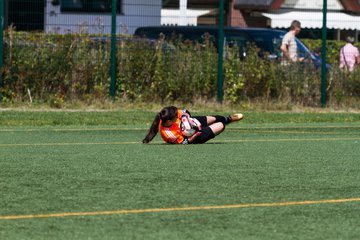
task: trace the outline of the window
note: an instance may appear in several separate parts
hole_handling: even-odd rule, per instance
[[[112,10],[112,0],[61,0],[61,12],[82,12],[99,13],[103,12],[110,13]],[[122,0],[117,0],[117,13],[122,13]]]

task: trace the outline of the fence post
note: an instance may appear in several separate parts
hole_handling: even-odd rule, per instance
[[[326,91],[327,85],[327,78],[326,59],[326,53],[327,33],[327,0],[323,0],[323,17],[322,36],[322,51],[321,55],[322,59],[321,72],[321,105],[323,108],[326,107],[327,97],[327,89]]]
[[[110,95],[114,101],[115,98],[116,90],[117,65],[116,50],[116,24],[117,4],[117,0],[112,0],[112,8],[111,27],[111,47],[110,66],[111,66],[110,71],[111,78],[110,89]]]
[[[220,0],[219,3],[219,24],[218,43],[218,60],[217,79],[217,101],[222,104],[223,98],[223,58],[224,38],[224,0]]]
[[[3,77],[2,70],[4,62],[3,63],[4,57],[4,26],[5,22],[4,15],[4,0],[0,0],[0,71],[1,69],[0,76],[0,105],[2,101],[2,92],[1,90],[3,86]]]

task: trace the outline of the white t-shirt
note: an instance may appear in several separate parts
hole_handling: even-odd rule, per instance
[[[289,55],[291,60],[293,61],[297,61],[297,46],[296,42],[295,37],[291,32],[289,32],[285,34],[282,41],[282,45],[284,44],[288,46]],[[287,59],[282,58],[286,61]]]

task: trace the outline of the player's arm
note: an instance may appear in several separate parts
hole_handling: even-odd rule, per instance
[[[193,135],[191,137],[185,138],[184,139],[182,143],[183,144],[187,144],[193,142],[200,134],[201,136],[201,131],[200,131],[198,132],[197,132]]]
[[[283,55],[286,59],[291,60],[290,57],[289,53],[288,46],[286,43],[282,43],[281,47],[280,48],[283,53]]]
[[[193,142],[194,140],[197,136],[199,136],[196,132],[195,134],[188,138],[188,140],[191,144],[192,140]]]

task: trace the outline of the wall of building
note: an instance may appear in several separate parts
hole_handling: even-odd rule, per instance
[[[50,2],[48,2],[45,8],[45,17],[44,30],[47,32],[62,33],[81,32],[85,32],[94,34],[109,33],[111,32],[111,13],[80,13],[76,12],[72,13],[69,12],[65,13],[60,11],[60,5],[54,5]],[[137,27],[151,25],[160,25],[161,19],[161,14],[162,0],[122,0],[122,14],[117,14],[117,33],[133,33]]]

